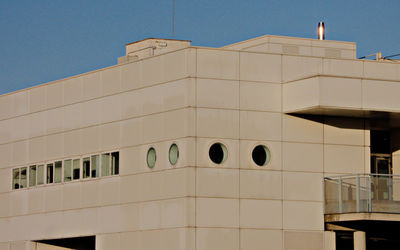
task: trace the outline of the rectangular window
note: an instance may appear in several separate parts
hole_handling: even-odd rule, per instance
[[[80,178],[80,159],[74,159],[73,162],[73,180],[81,179]]]
[[[95,155],[91,156],[91,168],[92,166],[91,172],[91,176],[92,178],[99,177],[100,168],[99,155]]]
[[[20,178],[20,170],[18,167],[17,169],[13,169],[13,177],[12,188],[15,189],[19,189],[20,187],[20,183],[19,185],[20,181],[19,182]]]
[[[26,188],[27,186],[27,167],[23,167],[22,169],[21,167],[20,174],[20,188]]]
[[[53,174],[54,169],[53,167],[53,163],[49,163],[51,164],[47,164],[47,170],[46,168],[47,172],[46,170],[47,175],[46,182],[48,184],[53,183],[54,179],[53,177],[54,173]]]
[[[102,168],[102,176],[109,176],[110,174],[110,154],[108,153],[104,153],[106,154],[102,154],[101,164]]]
[[[79,179],[94,178],[101,176],[119,175],[119,152],[114,152],[110,153],[104,153],[100,155],[93,155],[82,159],[82,171],[81,168],[81,159],[77,159],[52,162],[44,165],[33,165],[26,167],[16,168],[12,170],[12,189],[19,189],[28,187],[33,187],[37,185],[66,182]]]
[[[68,182],[72,180],[72,160],[65,160],[64,163],[64,182]]]
[[[54,182],[57,183],[61,183],[62,179],[62,161],[56,161],[54,164],[55,169],[54,176]]]
[[[111,170],[113,175],[118,175],[119,173],[119,152],[114,152],[112,153],[111,154]]]
[[[29,186],[31,187],[36,186],[36,165],[33,165],[29,167]]]
[[[37,168],[37,185],[45,184],[44,183],[44,165],[38,165]]]
[[[83,158],[83,178],[89,178],[90,176],[90,157],[85,157],[87,158]]]

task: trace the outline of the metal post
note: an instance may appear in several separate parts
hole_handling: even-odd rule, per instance
[[[325,215],[326,213],[326,203],[325,196],[326,198],[325,191],[326,193],[325,186],[325,177],[322,181],[323,193],[323,211]]]
[[[369,175],[368,191],[368,212],[372,212],[372,187],[371,189],[372,181],[372,175]]]
[[[356,177],[356,212],[360,212],[360,177],[358,174]]]
[[[342,179],[343,178],[339,177],[339,182],[338,193],[339,191],[338,196],[338,201],[339,209],[339,213],[343,213],[343,208],[342,193]]]
[[[387,180],[388,190],[388,200],[393,200],[393,183],[392,176],[389,176]]]

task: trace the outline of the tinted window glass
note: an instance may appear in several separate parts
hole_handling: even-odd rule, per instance
[[[51,163],[52,164],[47,164],[47,174],[46,183],[53,183],[53,176],[54,172],[53,174],[54,169],[53,168],[53,164]]]

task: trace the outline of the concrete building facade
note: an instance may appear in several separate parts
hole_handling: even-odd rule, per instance
[[[400,134],[397,129],[400,106],[400,65],[395,60],[356,60],[356,43],[274,36],[268,35],[219,48],[194,47],[187,41],[152,38],[126,45],[127,54],[114,66],[0,96],[0,250],[67,249],[125,250],[130,249],[155,250],[242,250],[281,249],[312,250],[365,249],[370,232],[345,223],[351,221],[396,221],[396,208],[383,215],[364,208],[380,195],[361,185],[359,175],[355,177],[354,188],[333,176],[362,174],[361,181],[371,181],[371,174],[395,174],[400,172],[400,161],[396,139]],[[382,201],[396,201],[396,190],[382,189]],[[395,184],[396,177],[391,176],[385,179]],[[386,217],[364,219],[365,215]],[[356,203],[357,210],[345,210]]]

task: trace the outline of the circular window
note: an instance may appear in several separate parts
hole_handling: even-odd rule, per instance
[[[226,146],[221,143],[215,143],[210,147],[209,152],[209,156],[212,161],[217,164],[221,164],[225,162],[228,156],[228,152]]]
[[[270,161],[271,157],[271,154],[269,150],[266,146],[262,145],[259,145],[255,147],[252,152],[252,158],[255,163],[259,166],[263,166],[267,165]]]
[[[176,144],[172,144],[169,149],[169,160],[172,165],[175,165],[177,163],[179,156],[179,150],[177,145]]]
[[[153,168],[155,166],[156,160],[156,152],[154,148],[152,147],[148,150],[147,155],[147,164],[149,168]]]

